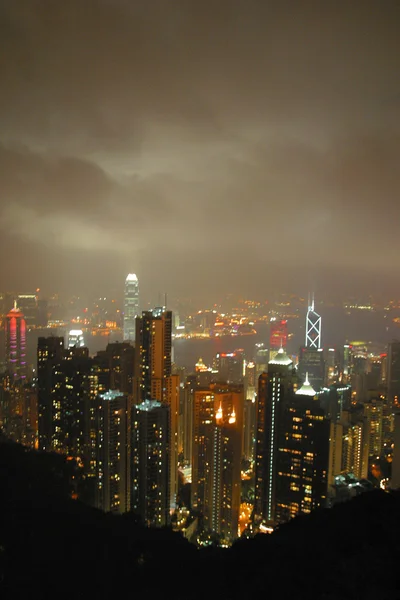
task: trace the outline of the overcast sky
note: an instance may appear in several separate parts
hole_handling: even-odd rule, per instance
[[[277,285],[306,295],[311,285],[318,290],[398,288],[400,243],[400,1],[396,0],[314,0],[0,0],[0,289],[92,291],[122,288],[126,272],[137,272],[146,295],[161,290],[188,296],[209,296],[230,291],[259,296]]]

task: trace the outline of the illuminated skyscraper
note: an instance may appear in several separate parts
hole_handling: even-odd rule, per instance
[[[170,521],[170,460],[169,443],[170,439],[169,422],[169,407],[154,400],[148,400],[132,407],[132,443],[131,447],[132,479],[132,487],[131,506],[132,510],[142,517],[147,526],[160,527],[168,525]]]
[[[236,352],[224,353],[218,353],[214,360],[214,367],[217,372],[218,370],[218,381],[233,384],[239,384],[243,382],[244,362],[244,358],[242,352],[234,351]]]
[[[27,327],[37,324],[38,309],[37,298],[37,293],[27,293],[25,294],[18,294],[17,301],[18,306],[22,312],[23,312]]]
[[[303,386],[295,392],[298,381],[291,361],[281,348],[279,354],[268,364],[268,373],[264,373],[260,376],[257,403],[258,418],[257,433],[255,497],[255,515],[269,527],[273,527],[301,513],[307,513],[317,507],[326,505],[328,479],[330,422],[326,418],[314,391],[307,378]]]
[[[319,349],[321,346],[321,316],[315,312],[314,307],[314,297],[309,305],[306,318],[306,326],[305,347]]]
[[[240,460],[242,453],[242,444],[244,401],[243,386],[213,383],[206,388],[194,389],[193,416],[192,477],[192,506],[203,514],[205,529],[213,531],[230,540],[237,536],[237,531],[240,500]],[[217,525],[217,514],[221,514],[225,511],[224,524]],[[226,511],[231,511],[228,518]],[[228,499],[226,507],[223,503]],[[225,464],[225,470],[220,470]]]
[[[281,347],[276,357],[268,363],[268,373],[262,373],[259,378],[257,400],[256,460],[255,465],[255,515],[272,525],[275,520],[275,493],[277,472],[276,465],[278,450],[278,431],[280,408],[285,397],[292,393],[293,383],[293,363]]]
[[[240,487],[241,483],[240,464],[242,453],[243,405],[243,386],[224,385],[215,383],[206,388],[194,389],[193,416],[192,479],[192,506],[202,513],[204,529],[218,534],[229,543],[237,537],[240,502]]]
[[[212,442],[211,497],[207,519],[211,530],[219,535],[224,543],[231,543],[237,538],[238,534],[241,490],[241,455],[242,445],[241,441],[242,433],[237,427],[235,411],[224,415],[221,403],[216,413],[215,422],[209,430],[212,436]]]
[[[53,375],[56,365],[62,360],[64,352],[64,337],[42,337],[38,338],[37,355],[38,401],[38,416],[39,450],[50,451],[54,448],[52,446],[53,434],[53,403],[52,399]]]
[[[124,341],[135,341],[135,319],[139,312],[139,283],[136,274],[128,274],[125,281],[124,306]]]
[[[39,446],[40,450],[61,452],[80,460],[85,467],[89,467],[90,401],[92,378],[92,361],[89,357],[87,348],[76,348],[64,349],[64,339],[57,337],[52,338],[39,338],[37,351],[38,367],[38,408]]]
[[[138,405],[148,400],[155,400],[169,406],[170,430],[171,437],[169,449],[171,469],[170,478],[171,506],[175,505],[178,481],[177,473],[178,461],[178,430],[179,408],[179,375],[172,374],[172,312],[159,307],[149,311],[143,311],[141,316],[136,319],[135,367],[134,372],[134,403]]]
[[[27,376],[26,353],[26,322],[23,314],[14,301],[14,307],[7,315],[5,323],[6,349],[6,355],[7,367],[11,379],[11,383],[24,382]]]

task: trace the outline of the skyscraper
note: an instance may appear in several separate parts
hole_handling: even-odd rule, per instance
[[[23,312],[27,327],[37,324],[38,308],[37,297],[37,293],[28,293],[24,294],[18,294],[17,303],[22,313]]]
[[[278,353],[268,364],[268,373],[262,373],[259,378],[257,401],[256,459],[255,464],[255,502],[254,513],[260,519],[264,519],[271,526],[275,521],[275,493],[277,472],[276,467],[278,448],[278,429],[280,408],[284,399],[293,391],[293,363],[281,347]]]
[[[39,450],[50,451],[53,449],[52,443],[53,439],[53,403],[52,398],[53,378],[53,374],[55,367],[62,359],[64,351],[64,337],[41,337],[38,339],[37,354],[38,399],[38,418]]]
[[[279,354],[268,364],[268,373],[264,373],[260,376],[257,403],[258,420],[257,434],[255,496],[255,512],[256,520],[263,520],[268,527],[273,527],[301,513],[306,513],[317,507],[326,505],[328,480],[330,422],[326,418],[315,393],[307,378],[303,386],[296,391],[298,379],[294,371],[292,362],[281,348]]]
[[[134,403],[138,405],[148,400],[154,400],[169,406],[170,432],[169,448],[171,469],[170,478],[171,506],[175,505],[178,481],[177,473],[178,461],[178,431],[179,409],[179,375],[172,374],[172,312],[158,307],[150,311],[143,311],[141,316],[136,318],[136,335],[134,381]]]
[[[213,438],[211,480],[211,497],[209,507],[208,521],[210,525],[210,529],[221,537],[221,541],[229,544],[237,538],[238,533],[241,491],[241,456],[242,446],[241,441],[242,433],[237,427],[235,410],[224,414],[221,403],[216,414],[215,422],[210,429]]]
[[[132,442],[131,446],[132,484],[131,509],[140,515],[148,526],[159,527],[168,525],[170,521],[170,460],[169,445],[170,441],[169,420],[169,407],[154,400],[148,400],[132,407]]]
[[[240,499],[240,462],[242,454],[243,416],[243,386],[213,383],[209,387],[194,389],[193,416],[192,477],[192,506],[202,513],[205,529],[213,531],[229,541],[237,536]],[[222,518],[220,523],[218,515]]]
[[[90,432],[90,399],[92,380],[92,361],[89,357],[87,348],[76,348],[64,349],[64,338],[38,338],[38,405],[39,449],[48,451],[52,450],[66,454],[80,460],[85,468],[89,466]]]
[[[319,349],[321,346],[321,316],[315,312],[314,307],[314,297],[309,304],[306,319],[306,328],[305,343],[305,347]]]
[[[128,274],[125,281],[124,304],[124,341],[135,341],[135,319],[139,312],[139,283],[136,274]]]
[[[5,324],[6,346],[6,357],[7,367],[11,379],[11,383],[24,382],[27,376],[26,353],[26,323],[23,313],[17,307],[16,301],[13,307],[7,315]]]

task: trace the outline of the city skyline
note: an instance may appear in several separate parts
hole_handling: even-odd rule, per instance
[[[397,291],[397,216],[399,129],[400,6],[395,1],[338,3],[329,1],[322,4],[254,1],[247,2],[220,0],[217,11],[211,3],[180,0],[140,2],[93,0],[87,11],[79,0],[61,4],[36,0],[1,3],[2,28],[1,51],[7,58],[0,67],[4,91],[1,99],[0,180],[3,200],[0,212],[1,247],[8,260],[1,263],[0,276],[6,289],[37,288],[94,292],[104,284],[108,295],[132,269],[138,276],[144,296],[165,292],[178,295],[188,288],[208,299],[211,280],[214,291],[252,294],[289,286],[302,293],[341,290]]]

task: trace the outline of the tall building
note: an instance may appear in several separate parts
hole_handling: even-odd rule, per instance
[[[40,327],[47,327],[48,323],[48,301],[45,299],[38,299],[37,304],[37,325]]]
[[[17,300],[17,304],[24,316],[26,323],[27,327],[34,326],[37,324],[38,309],[37,298],[37,293],[27,293],[25,294],[18,294]]]
[[[314,297],[309,305],[306,317],[306,324],[305,347],[308,348],[312,348],[319,349],[321,346],[321,316],[315,312],[314,307]]]
[[[368,462],[369,452],[370,430],[369,422],[367,417],[363,415],[363,411],[362,406],[350,409],[349,411],[343,411],[340,423],[343,427],[342,467],[342,472],[354,474],[357,479],[366,479],[368,475]]]
[[[326,505],[328,480],[330,423],[327,419],[314,391],[307,378],[301,388],[296,391],[298,379],[294,371],[292,362],[281,348],[278,354],[268,365],[268,372],[260,375],[257,402],[257,436],[256,459],[255,500],[255,521],[262,521],[271,528],[301,513],[306,513],[315,508]]]
[[[128,274],[125,281],[124,304],[124,341],[135,341],[135,319],[139,312],[139,283],[136,274]]]
[[[394,418],[394,435],[393,437],[394,445],[393,453],[392,470],[390,486],[391,489],[400,489],[400,412],[396,411]]]
[[[14,306],[7,315],[5,323],[6,355],[7,370],[9,371],[12,385],[18,382],[23,383],[26,379],[27,375],[26,352],[26,322],[23,314],[14,301]]]
[[[243,442],[243,456],[248,460],[253,461],[254,457],[255,443],[256,417],[256,366],[254,362],[245,362],[244,391],[245,398],[244,413]]]
[[[183,453],[183,459],[185,464],[192,465],[193,430],[193,416],[194,394],[195,390],[198,386],[196,375],[189,375],[186,379],[183,390],[182,413],[181,419],[180,434],[182,439]]]
[[[270,320],[270,349],[269,358],[272,359],[275,357],[280,347],[286,350],[288,337],[288,327],[287,320]]]
[[[179,398],[180,392],[179,375],[172,373],[172,312],[159,307],[149,311],[143,311],[141,316],[136,318],[136,333],[134,383],[134,404],[141,404],[147,400],[155,400],[169,406],[170,430],[171,439],[169,448],[171,473],[170,478],[171,508],[175,506],[178,482],[178,434],[179,412]]]
[[[383,430],[384,408],[383,400],[375,397],[364,403],[364,416],[368,419],[369,439],[369,457],[380,457],[383,449]]]
[[[304,381],[307,373],[309,381],[314,389],[318,392],[324,387],[325,381],[325,362],[323,352],[324,350],[313,347],[302,347],[300,350],[299,357],[298,372],[301,379]]]
[[[230,544],[238,537],[239,518],[241,494],[241,455],[242,445],[241,440],[242,432],[237,428],[235,410],[227,414],[223,414],[222,403],[216,413],[215,423],[208,429],[213,438],[212,443],[211,496],[208,506],[208,514],[204,514],[211,530],[219,535],[223,543]]]
[[[88,348],[71,348],[64,351],[64,338],[38,338],[38,401],[39,449],[43,450],[60,452],[77,459],[81,465],[87,468],[90,462],[90,403],[92,379],[92,361],[89,357]]]
[[[193,416],[192,477],[192,506],[202,514],[204,529],[216,533],[229,543],[238,536],[241,476],[240,467],[242,452],[243,412],[243,387],[224,384],[211,384],[206,388],[194,389]]]
[[[351,403],[351,386],[344,384],[336,383],[328,387],[324,387],[318,394],[321,405],[324,409],[327,416],[331,421],[336,422],[340,421],[343,410],[349,410]]]
[[[37,353],[38,414],[39,450],[50,451],[53,449],[53,413],[54,409],[52,395],[55,366],[62,360],[64,353],[64,337],[39,337],[38,342]]]
[[[257,421],[256,444],[255,477],[255,502],[254,511],[257,518],[266,520],[271,527],[275,521],[275,506],[276,466],[278,447],[278,436],[279,414],[283,399],[293,392],[293,363],[281,347],[278,353],[268,364],[268,373],[262,373],[259,378],[257,400]]]
[[[136,342],[135,365],[135,403],[139,404],[150,398],[162,402],[167,401],[166,392],[166,378],[172,375],[172,358],[171,354],[172,344],[172,312],[156,309],[148,311],[143,311],[141,316],[136,319]]]
[[[117,342],[107,344],[106,349],[98,352],[94,360],[96,367],[96,371],[103,385],[102,390],[117,390],[126,394],[133,395],[133,389],[135,348],[128,342]]]
[[[400,341],[393,341],[389,344],[389,348],[387,360],[387,374],[388,396],[388,402],[389,408],[392,412],[393,407],[398,408],[400,404]]]
[[[130,451],[131,447],[130,412],[128,396],[118,391],[110,390],[99,395],[98,399],[96,431],[97,437],[96,451],[97,455],[96,466],[97,470],[98,508],[108,512],[124,513],[130,510]]]
[[[338,382],[340,373],[340,361],[339,354],[335,348],[327,348],[325,355],[325,385],[328,386]]]
[[[156,527],[167,526],[170,522],[170,457],[169,446],[170,442],[169,413],[169,406],[154,400],[147,400],[143,403],[132,406],[132,442],[131,446],[132,482],[131,509],[140,516],[148,526]]]
[[[267,371],[268,367],[269,357],[269,350],[265,347],[263,343],[258,343],[255,347],[255,353],[256,375],[257,380],[262,373]]]
[[[225,353],[218,353],[214,360],[214,369],[218,372],[217,377],[218,381],[233,384],[239,384],[243,382],[244,372],[244,357],[240,352],[236,351],[235,352]]]
[[[352,347],[350,344],[346,343],[343,348],[343,352],[342,375],[342,379],[343,383],[348,383],[350,380],[352,365]]]

